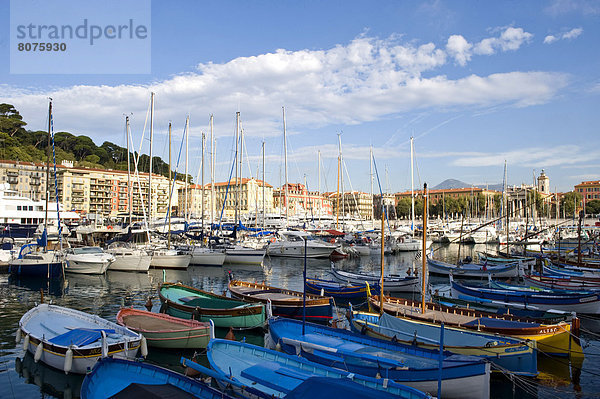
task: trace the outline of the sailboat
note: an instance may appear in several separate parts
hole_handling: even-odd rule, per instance
[[[151,257],[145,250],[131,246],[127,243],[116,241],[109,245],[105,252],[114,256],[114,261],[108,266],[108,270],[147,272],[150,266]],[[128,183],[127,181],[128,213],[129,225],[132,226],[132,208],[133,188],[131,184],[130,155],[130,131],[129,116],[126,116],[127,156],[127,168]]]
[[[170,246],[170,242],[171,238],[170,229],[171,203],[172,196],[171,177],[171,123],[169,123],[169,179],[168,210],[167,210],[169,221],[168,227],[169,227],[167,246],[158,247],[153,249],[150,267],[161,268],[186,269],[189,265],[192,256]],[[188,134],[188,123],[189,119],[186,120],[185,134]],[[152,170],[151,168],[149,171],[149,180],[151,183]],[[151,212],[151,197],[149,197],[149,209]],[[151,121],[151,142],[153,133],[152,128],[153,125]],[[150,161],[152,158],[152,154],[150,151]],[[150,188],[150,194],[152,191],[150,186]]]
[[[226,254],[225,263],[232,264],[250,264],[261,265],[267,250],[248,247],[237,242],[232,245],[226,245],[224,249]],[[239,207],[239,196],[241,192],[241,180],[238,176],[238,165],[240,174],[241,174],[241,161],[242,157],[241,152],[238,148],[240,140],[239,134],[240,130],[240,112],[236,112],[236,130],[235,139],[236,143],[235,160],[235,193],[236,197],[235,204],[235,216],[236,230],[240,220]],[[239,166],[238,163],[238,155],[239,157]]]
[[[210,248],[204,246],[204,240],[202,240],[202,244],[193,246],[189,249],[191,257],[190,264],[193,265],[216,266],[222,266],[226,256],[223,250],[217,250]],[[204,184],[204,164],[205,142],[205,135],[203,131],[201,135],[202,141],[201,164],[201,223],[201,237],[204,237],[204,201],[205,197]],[[186,160],[188,153],[186,145]],[[187,198],[185,201],[187,208]],[[186,189],[186,197],[187,195],[187,187]]]
[[[395,249],[398,251],[417,251],[422,250],[423,244],[421,240],[415,239],[414,234],[416,226],[415,225],[415,210],[414,187],[414,173],[413,169],[414,157],[414,139],[413,137],[410,138],[411,154],[411,228],[412,234],[409,236],[404,236],[397,238],[395,245]],[[426,241],[426,249],[430,247],[432,241]],[[426,218],[428,216],[426,214],[422,217]]]
[[[48,140],[46,170],[46,199],[44,221],[44,229],[40,238],[36,242],[23,245],[20,249],[17,258],[9,260],[9,272],[11,276],[26,277],[44,277],[49,280],[64,277],[64,263],[60,251],[48,251],[48,223],[50,168],[50,158],[53,131],[52,120],[52,101],[50,101],[48,115]],[[60,233],[60,214],[57,219]],[[63,239],[59,233],[59,240]],[[39,247],[43,250],[38,251]],[[59,208],[57,204],[57,213]]]

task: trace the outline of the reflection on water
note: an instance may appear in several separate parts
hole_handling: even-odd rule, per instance
[[[105,276],[91,276],[67,274],[65,281],[48,284],[35,281],[10,281],[6,275],[0,276],[0,398],[61,397],[78,397],[77,376],[65,376],[62,371],[49,368],[41,364],[30,365],[31,355],[25,356],[20,344],[15,345],[15,334],[19,320],[24,313],[40,301],[41,288],[47,301],[98,315],[112,321],[122,304],[142,309],[149,297],[153,303],[153,311],[158,311],[160,304],[157,295],[157,288],[164,278],[168,281],[178,281],[204,290],[222,293],[227,290],[228,272],[242,280],[265,282],[269,285],[302,291],[303,259],[272,258],[265,257],[263,265],[226,265],[222,267],[189,267],[187,271],[152,269],[147,273],[134,273],[110,271]],[[596,383],[600,368],[600,342],[595,334],[585,335],[585,353],[589,355],[583,361],[583,371],[579,372],[577,367],[570,367],[568,359],[539,357],[540,378],[511,381],[507,378],[493,378],[491,394],[495,398],[549,397],[589,397],[600,391]],[[406,275],[409,270],[412,275],[416,269],[421,276],[421,258],[415,258],[415,253],[408,252],[397,255],[385,255],[385,273],[390,274]],[[171,350],[158,350],[152,347],[147,361],[182,372],[179,362],[181,356],[193,357],[195,351]],[[380,270],[379,253],[355,259],[346,259],[336,262],[336,267],[346,270],[377,274]],[[307,259],[307,273],[308,277],[329,278],[331,263],[328,259]],[[235,331],[236,339],[263,345],[263,336],[260,331]],[[458,245],[448,245],[437,249],[435,258],[454,260],[458,258]],[[476,259],[477,252],[489,249],[484,245],[461,246],[460,257],[471,256]],[[582,329],[600,331],[600,322],[583,318]],[[443,277],[433,277],[429,280],[439,289],[448,289],[448,279]],[[196,359],[206,365],[206,357],[201,352]],[[227,329],[216,329],[217,336],[224,337]],[[418,299],[419,292],[406,295]]]
[[[67,399],[80,397],[80,390],[84,376],[81,375],[67,374],[61,371],[47,366],[41,362],[36,363],[31,355],[28,351],[22,358],[15,358],[15,370],[25,383],[34,385],[40,388],[39,391],[54,397]]]

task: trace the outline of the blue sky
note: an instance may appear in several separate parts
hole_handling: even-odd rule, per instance
[[[152,74],[74,75],[13,75],[9,67],[9,0],[0,1],[0,102],[9,102],[18,108],[32,129],[44,129],[48,96],[54,99],[55,129],[88,135],[98,144],[108,140],[124,146],[123,113],[132,113],[133,140],[139,145],[151,91],[156,92],[155,154],[167,159],[166,132],[170,120],[173,124],[177,149],[187,114],[191,117],[190,169],[195,175],[199,164],[200,131],[208,131],[209,114],[214,114],[217,140],[217,179],[226,180],[230,168],[236,112],[240,110],[249,158],[244,167],[244,175],[257,174],[261,143],[264,139],[267,154],[266,181],[278,186],[282,180],[282,106],[286,106],[289,180],[303,182],[305,174],[310,189],[317,189],[317,150],[322,154],[321,190],[336,190],[338,132],[341,136],[346,172],[344,187],[369,191],[369,148],[372,144],[383,188],[394,192],[410,188],[409,137],[414,135],[416,160],[415,186],[427,182],[431,187],[450,177],[477,184],[502,182],[504,161],[508,164],[508,184],[530,183],[543,168],[549,177],[552,190],[569,191],[582,180],[600,179],[600,51],[600,1],[576,0],[475,2],[469,1],[326,1],[203,1],[151,2]]]

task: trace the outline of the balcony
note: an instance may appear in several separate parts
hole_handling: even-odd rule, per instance
[[[7,176],[12,177],[17,177],[19,176],[19,172],[17,171],[11,170],[7,170],[6,172]]]

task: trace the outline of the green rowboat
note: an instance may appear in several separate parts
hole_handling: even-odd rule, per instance
[[[265,321],[265,308],[263,304],[251,304],[224,296],[208,292],[178,283],[166,283],[161,284],[158,291],[163,310],[169,315],[181,318],[207,322],[212,319],[216,327],[251,328],[262,327]]]

